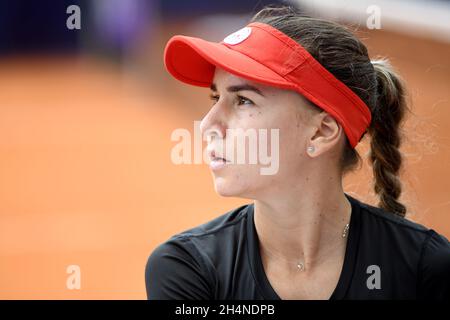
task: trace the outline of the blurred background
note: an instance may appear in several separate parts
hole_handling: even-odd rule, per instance
[[[201,120],[211,106],[207,89],[188,86],[174,80],[164,69],[163,48],[171,35],[182,34],[217,41],[246,25],[251,16],[267,4],[283,3],[297,6],[309,15],[331,19],[347,25],[365,42],[372,57],[380,55],[388,58],[407,83],[413,113],[406,122],[404,146],[405,165],[401,175],[405,190],[400,200],[409,208],[408,218],[432,228],[450,238],[450,1],[391,1],[282,1],[134,0],[50,1],[0,0],[0,299],[145,299],[144,269],[148,256],[156,246],[174,234],[209,220],[251,200],[221,197],[216,194],[207,165],[174,165],[169,155],[175,143],[169,137],[176,128],[185,128],[193,132],[194,121]],[[345,177],[345,191],[368,204],[376,205],[377,199],[372,190],[372,171],[367,162],[368,142],[367,137],[356,147],[364,160],[363,168]],[[72,264],[79,267],[81,288],[70,289],[67,284]],[[380,28],[371,28],[368,22],[378,11]],[[80,19],[74,18],[78,11]]]

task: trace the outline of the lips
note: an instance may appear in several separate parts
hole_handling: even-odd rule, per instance
[[[210,168],[215,172],[219,171],[224,168],[228,165],[228,161],[225,159],[221,157],[218,157],[214,155],[212,155],[211,158],[212,159],[209,164]]]
[[[230,162],[227,159],[222,157],[214,151],[210,151],[212,152],[209,152],[209,157],[211,161],[217,161]]]
[[[213,161],[219,161],[228,162],[226,159],[218,157],[214,157],[210,159]]]

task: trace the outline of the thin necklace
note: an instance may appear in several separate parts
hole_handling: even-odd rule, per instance
[[[350,223],[347,223],[344,228],[342,235],[342,238],[346,238],[348,236],[349,224]],[[301,261],[297,263],[297,270],[299,271],[303,271],[305,270],[305,266],[303,262],[301,262]]]

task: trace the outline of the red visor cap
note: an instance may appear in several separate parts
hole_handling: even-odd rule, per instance
[[[263,23],[254,22],[228,36],[221,43],[211,42],[198,38],[178,35],[171,38],[167,44],[164,53],[164,61],[166,69],[177,79],[188,84],[204,87],[210,87],[214,76],[215,67],[219,67],[237,76],[260,83],[284,89],[288,89],[297,91],[310,101],[330,114],[341,124],[353,149],[357,144],[371,122],[371,114],[369,109],[361,99],[350,89],[336,78],[308,53],[300,44],[277,29]]]

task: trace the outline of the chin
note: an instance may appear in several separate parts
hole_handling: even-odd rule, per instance
[[[239,196],[239,191],[237,187],[236,189],[236,184],[223,177],[215,177],[214,180],[214,185],[216,193],[224,197],[228,197]]]
[[[248,198],[250,197],[248,193],[250,191],[242,184],[242,180],[238,181],[235,179],[227,178],[219,176],[214,177],[214,185],[216,193],[224,197],[229,197]]]

